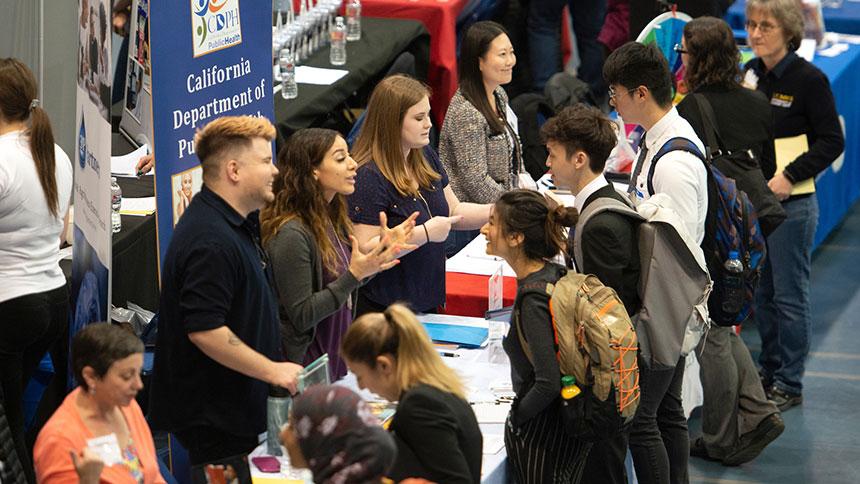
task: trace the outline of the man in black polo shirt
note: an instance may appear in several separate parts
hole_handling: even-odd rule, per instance
[[[280,361],[278,314],[270,267],[260,246],[257,212],[265,203],[274,199],[271,185],[278,169],[272,164],[271,140],[275,137],[275,128],[264,118],[243,116],[218,118],[195,135],[195,149],[203,167],[203,188],[192,200],[176,227],[163,263],[162,288],[152,391],[150,420],[152,427],[172,432],[187,449],[193,466],[248,453],[256,447],[258,435],[266,429],[266,403],[268,383],[295,391],[297,375],[301,366]]]
[[[575,196],[575,206],[580,213],[597,200],[606,196],[625,203],[625,198],[616,191],[603,175],[606,160],[617,143],[617,136],[612,122],[597,109],[580,104],[565,108],[542,126],[541,133],[549,152],[546,165],[551,169],[554,185],[570,189]],[[631,316],[639,312],[641,302],[638,292],[640,260],[637,242],[637,222],[631,218],[614,212],[604,211],[593,216],[581,230],[582,265],[576,268],[579,272],[596,275],[603,284],[614,289]],[[581,483],[596,483],[627,484],[627,477],[624,462],[627,454],[628,434],[624,432],[612,438],[595,443],[589,453]],[[572,231],[569,237],[568,253],[570,261],[574,259],[572,242],[575,236]]]

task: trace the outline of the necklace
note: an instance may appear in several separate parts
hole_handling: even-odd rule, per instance
[[[338,257],[342,261],[344,266],[344,270],[348,270],[349,264],[346,251],[339,237],[335,231],[334,238],[337,243],[339,249],[337,253]],[[352,296],[352,292],[350,292],[347,299],[347,306],[350,311],[352,311],[353,305]]]

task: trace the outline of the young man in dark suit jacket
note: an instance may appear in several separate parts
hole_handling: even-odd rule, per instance
[[[618,141],[614,123],[597,109],[580,104],[566,108],[545,123],[541,131],[549,153],[546,164],[550,168],[555,186],[569,189],[575,197],[575,207],[581,212],[590,204],[602,197],[614,198],[623,202],[624,198],[603,175],[606,160]],[[580,272],[596,275],[604,285],[614,288],[631,316],[640,310],[641,304],[637,289],[640,272],[639,252],[637,242],[637,222],[623,215],[607,211],[596,215],[589,220],[581,235],[583,266],[575,268]],[[624,462],[627,451],[628,435],[624,433],[614,438],[596,443],[590,451],[581,483],[627,483]],[[569,260],[573,260],[572,245],[568,245]],[[574,240],[571,232],[569,240]]]

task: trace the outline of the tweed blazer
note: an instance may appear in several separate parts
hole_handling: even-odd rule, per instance
[[[458,89],[453,98],[446,114],[440,137],[439,152],[441,160],[448,174],[451,187],[461,202],[494,203],[502,193],[512,188],[511,172],[514,153],[514,146],[507,133],[493,134],[485,118],[472,103],[467,100]],[[499,87],[495,92],[498,107],[501,112],[507,111],[508,98],[503,88]]]

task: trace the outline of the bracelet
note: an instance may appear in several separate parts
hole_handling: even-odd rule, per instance
[[[424,229],[427,240],[426,243],[429,243],[430,241],[429,236],[429,232],[426,226],[426,224],[422,224],[422,226]]]

